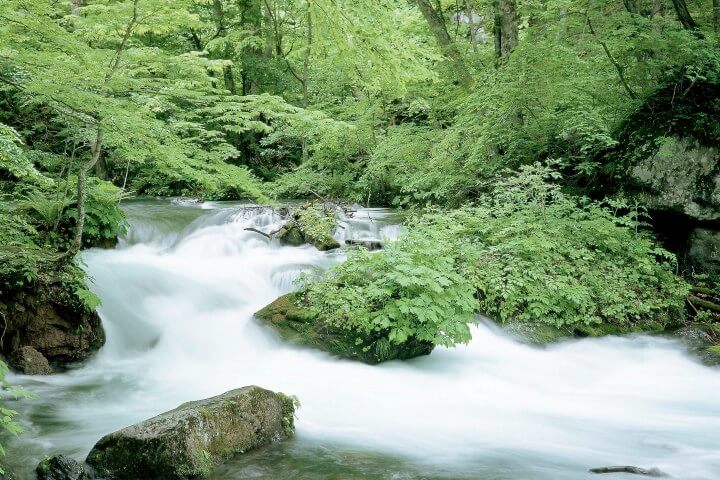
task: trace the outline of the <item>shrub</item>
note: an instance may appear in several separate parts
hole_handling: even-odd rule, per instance
[[[452,211],[431,211],[411,221],[406,235],[380,253],[353,251],[346,262],[328,271],[315,282],[306,281],[304,298],[311,310],[329,325],[365,332],[387,331],[389,340],[400,343],[412,337],[444,345],[467,341],[474,312],[482,312],[501,322],[515,321],[546,325],[569,332],[594,335],[643,330],[659,330],[681,321],[687,285],[673,273],[674,255],[656,246],[653,238],[642,232],[636,211],[619,216],[601,204],[566,195],[551,181],[559,175],[549,168],[537,164],[522,168],[518,174],[500,182],[494,193],[483,197],[479,204]]]

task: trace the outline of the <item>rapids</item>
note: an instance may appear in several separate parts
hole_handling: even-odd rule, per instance
[[[9,443],[6,461],[25,480],[44,456],[62,452],[82,459],[102,435],[193,400],[252,384],[298,396],[303,405],[298,412],[296,438],[240,457],[219,468],[213,479],[492,479],[573,480],[596,477],[587,468],[611,465],[655,466],[681,480],[720,479],[720,370],[703,366],[670,339],[642,336],[567,341],[544,349],[520,343],[486,321],[478,324],[470,344],[453,349],[436,349],[429,357],[372,367],[284,344],[251,317],[254,312],[291,289],[300,272],[342,261],[342,252],[322,253],[311,247],[282,247],[244,228],[272,229],[280,220],[270,210],[229,203],[186,204],[167,201],[137,201],[126,204],[131,227],[116,249],[85,251],[85,266],[103,303],[100,313],[107,331],[108,343],[95,358],[75,370],[47,377],[11,376],[10,380],[36,392],[37,398],[15,402],[12,407],[20,411],[26,432]],[[338,239],[394,239],[399,233],[398,220],[387,210],[361,210],[337,232]],[[624,478],[621,474],[601,476],[605,479]]]

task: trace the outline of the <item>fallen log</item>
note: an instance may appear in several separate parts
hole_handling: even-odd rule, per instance
[[[589,470],[592,473],[598,474],[615,473],[626,473],[656,477],[670,477],[668,474],[656,468],[645,469],[643,468],[632,466],[611,466],[605,467],[593,468]]]
[[[702,308],[716,312],[720,312],[720,305],[700,298],[696,296],[689,294],[687,297],[687,301],[691,303],[694,307],[698,307]]]
[[[720,295],[720,292],[716,292],[711,289],[706,287],[692,286],[691,288],[690,286],[690,291],[694,293],[698,293],[707,295],[716,296]]]

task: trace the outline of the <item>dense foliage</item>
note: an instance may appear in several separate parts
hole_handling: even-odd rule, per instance
[[[499,181],[495,191],[479,200],[477,204],[450,211],[430,211],[411,222],[407,234],[380,253],[353,251],[346,262],[328,271],[320,281],[307,284],[305,299],[310,308],[328,325],[367,332],[387,331],[390,341],[402,342],[411,336],[445,346],[469,340],[468,324],[475,320],[474,313],[480,312],[502,322],[517,321],[532,324],[545,324],[568,333],[597,334],[612,332],[659,330],[681,322],[687,285],[672,273],[676,261],[672,254],[656,246],[652,238],[638,230],[642,220],[636,211],[618,215],[626,206],[616,202],[611,207],[566,195],[551,181],[560,175],[546,166],[525,166],[518,175]]]

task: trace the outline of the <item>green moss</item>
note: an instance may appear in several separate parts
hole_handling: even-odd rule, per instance
[[[434,346],[430,343],[418,341],[412,338],[401,344],[392,343],[383,332],[372,335],[368,335],[327,325],[321,322],[307,309],[302,306],[302,296],[297,293],[291,293],[278,299],[255,314],[256,318],[273,327],[282,339],[288,342],[325,351],[338,356],[373,364],[396,359],[407,359],[429,354]]]

